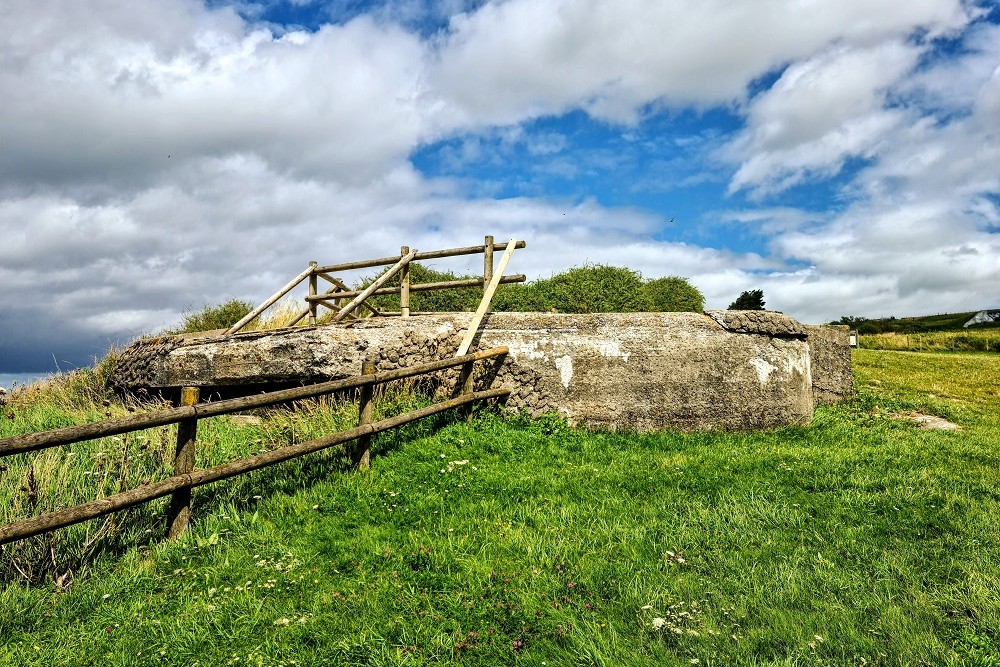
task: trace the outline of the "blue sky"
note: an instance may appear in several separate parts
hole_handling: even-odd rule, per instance
[[[396,0],[388,2],[133,0],[41,0],[9,5],[0,14],[8,38],[0,50],[0,237],[0,372],[43,371],[85,365],[113,344],[175,324],[182,311],[233,297],[259,302],[314,258],[324,263],[393,253],[402,244],[425,249],[477,243],[484,234],[528,240],[512,268],[537,278],[586,262],[628,265],[648,277],[683,275],[705,292],[708,308],[723,308],[744,289],[763,288],[769,306],[811,323],[847,315],[909,315],[1000,307],[1000,10],[995,2],[952,0],[754,1],[692,0]]]

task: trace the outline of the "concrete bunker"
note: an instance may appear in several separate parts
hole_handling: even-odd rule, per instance
[[[511,353],[491,371],[476,379],[479,386],[505,384],[513,390],[506,408],[536,415],[554,411],[576,424],[616,430],[701,429],[746,430],[809,423],[815,402],[837,400],[851,394],[853,382],[847,327],[805,326],[780,313],[767,311],[710,311],[706,312],[561,314],[493,312],[484,317],[472,349],[507,345]],[[171,388],[187,385],[214,388],[314,382],[359,374],[363,359],[374,358],[380,371],[454,355],[469,319],[469,313],[441,313],[402,318],[376,317],[333,326],[298,327],[221,336],[216,332],[140,340],[122,352],[114,380],[122,389]],[[455,378],[441,377],[440,390]]]

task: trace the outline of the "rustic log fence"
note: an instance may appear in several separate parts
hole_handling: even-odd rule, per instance
[[[474,402],[505,397],[511,389],[501,388],[474,391],[472,380],[475,362],[508,355],[506,346],[385,372],[376,372],[373,362],[366,361],[359,376],[239,398],[198,404],[198,388],[183,388],[180,406],[146,414],[0,439],[0,457],[28,453],[53,447],[178,423],[174,468],[170,477],[100,499],[0,526],[0,545],[98,517],[169,495],[172,499],[167,514],[167,535],[171,540],[186,531],[190,516],[191,492],[193,488],[252,471],[340,444],[358,441],[350,453],[355,464],[361,469],[368,467],[370,441],[375,434],[454,408],[469,410]],[[201,419],[360,388],[358,427],[305,442],[287,446],[206,469],[195,469],[197,422]],[[373,389],[377,385],[427,374],[460,366],[461,370],[455,397],[413,411],[372,422]]]
[[[308,294],[305,298],[306,305],[288,325],[293,327],[307,317],[309,325],[316,325],[318,318],[318,305],[334,312],[333,323],[358,317],[358,311],[363,308],[372,316],[411,316],[410,297],[413,292],[482,287],[484,291],[484,303],[488,305],[496,286],[490,289],[493,282],[497,285],[523,282],[527,279],[523,274],[502,275],[512,250],[526,247],[526,242],[513,239],[505,243],[494,243],[494,236],[486,236],[483,245],[421,252],[403,245],[399,256],[387,257],[329,265],[320,265],[315,262],[227,330],[224,335],[235,334],[302,283],[308,282]],[[427,283],[411,283],[409,269],[411,262],[477,254],[484,255],[483,277]],[[391,267],[369,286],[360,290],[351,289],[338,277],[330,274],[383,266]],[[400,294],[400,312],[383,312],[366,302],[371,296]],[[494,271],[494,254],[497,250],[506,251],[498,271]],[[400,279],[400,286],[384,286],[397,274]],[[319,279],[331,286],[320,293]]]

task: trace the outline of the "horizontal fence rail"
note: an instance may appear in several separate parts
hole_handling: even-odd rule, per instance
[[[404,379],[491,358],[507,355],[509,351],[506,345],[458,357],[438,360],[396,370],[362,375],[245,397],[167,409],[148,414],[50,430],[0,439],[0,457],[27,452],[176,423],[186,419],[217,416],[330,394],[335,392]]]
[[[373,435],[451,409],[509,395],[511,390],[504,387],[473,392],[473,366],[475,362],[508,355],[508,347],[497,348],[385,372],[375,372],[371,361],[365,361],[362,375],[263,394],[202,404],[185,405],[148,414],[5,438],[0,441],[0,457],[26,453],[67,444],[178,423],[178,455],[172,475],[168,478],[97,500],[0,526],[0,545],[98,517],[168,495],[173,496],[168,515],[168,536],[175,537],[186,529],[192,488],[248,472],[357,439],[364,450],[354,461],[365,467],[368,455],[367,447]],[[359,423],[357,427],[306,442],[283,447],[255,456],[200,470],[193,470],[196,423],[200,419],[309,398],[355,388],[362,389],[359,405]],[[458,396],[414,411],[371,422],[372,388],[376,385],[423,375],[458,366],[462,367]],[[188,388],[187,398],[196,400],[197,389]],[[188,462],[181,464],[181,450],[187,447]]]
[[[397,263],[401,257],[397,256],[388,257],[316,267],[316,271],[320,273],[328,273],[391,265]],[[415,253],[412,261],[417,261],[483,253],[483,245]],[[493,250],[506,250],[508,243],[492,243]],[[526,241],[516,241],[515,248],[522,249],[526,247]]]
[[[472,279],[462,279],[451,281],[412,284],[409,288],[411,292],[431,291],[452,288],[480,287],[484,285],[483,278],[474,278]],[[350,298],[360,295],[363,290],[352,290],[348,291],[312,295],[305,297],[306,301],[311,302],[331,301],[335,299]],[[524,283],[527,277],[523,274],[503,276],[500,280],[500,284]],[[383,287],[372,291],[371,295],[397,294],[401,292],[401,287]],[[394,313],[382,314],[389,315]]]
[[[495,278],[493,260],[495,250],[503,250],[506,258],[515,249],[526,248],[526,242],[514,239],[503,243],[494,243],[494,236],[486,236],[483,245],[421,252],[403,245],[401,255],[321,266],[316,262],[311,262],[308,268],[224,332],[224,336],[235,334],[303,282],[308,282],[308,293],[305,299],[306,307],[286,326],[293,326],[308,317],[308,324],[314,326],[318,323],[317,311],[318,305],[334,311],[332,322],[340,322],[350,317],[359,318],[358,310],[363,308],[373,316],[410,316],[410,293],[417,292],[482,287],[485,296]],[[410,266],[412,262],[482,253],[484,260],[483,277],[479,278],[412,284],[410,277]],[[391,267],[363,289],[352,289],[330,273],[377,267]],[[400,312],[382,312],[367,302],[372,296],[400,294]],[[497,284],[523,283],[527,278],[522,274],[506,276],[501,275]],[[384,287],[385,283],[398,275],[400,284],[396,287]],[[320,278],[333,286],[321,293],[318,285]]]
[[[277,449],[252,457],[238,460],[211,468],[174,476],[125,492],[73,507],[30,518],[0,527],[0,545],[108,514],[168,495],[180,489],[197,487],[272,465],[366,436],[373,435],[430,416],[477,401],[501,397],[510,393],[510,389],[498,388],[467,394],[404,414],[363,425],[325,437]]]

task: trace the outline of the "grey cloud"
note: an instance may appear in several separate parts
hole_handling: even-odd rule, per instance
[[[79,323],[70,314],[59,311],[46,302],[35,307],[12,307],[4,303],[0,320],[0,368],[7,373],[67,370],[90,366],[95,359],[102,358],[111,347],[127,343],[137,331],[121,330],[114,332],[96,331]]]
[[[192,32],[169,51],[150,47],[143,34],[123,34],[93,20],[71,25],[72,16],[53,11],[53,24],[34,45],[35,53],[21,66],[0,68],[0,88],[14,93],[0,111],[0,136],[5,149],[0,155],[0,180],[21,185],[119,182],[139,189],[157,181],[177,165],[207,157],[249,152],[260,154],[281,169],[349,182],[375,178],[405,157],[421,137],[434,131],[432,119],[439,111],[433,99],[428,100],[420,82],[428,48],[415,35],[362,17],[342,26],[328,26],[314,34],[292,33],[279,37],[238,24],[208,20],[213,14],[202,8],[186,27]],[[174,3],[145,8],[154,16],[170,17]],[[25,33],[35,15],[14,16],[12,26],[21,20]],[[3,60],[28,58],[19,52]]]

